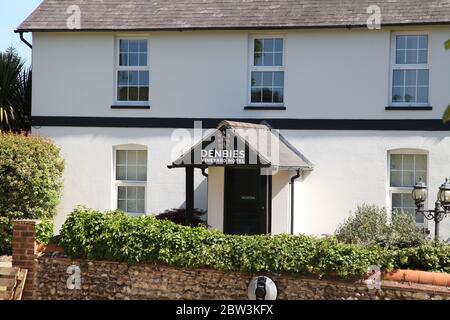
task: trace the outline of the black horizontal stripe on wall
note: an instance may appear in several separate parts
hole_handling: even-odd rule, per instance
[[[129,128],[194,128],[194,121],[202,121],[202,128],[215,128],[223,120],[237,121],[255,123],[260,123],[264,121],[270,124],[273,128],[289,130],[373,130],[406,131],[450,131],[450,124],[445,124],[439,119],[420,119],[416,120],[408,119],[299,119],[273,118],[267,119],[245,118],[151,118],[136,117],[134,118],[112,117],[78,117],[36,116],[31,118],[33,127],[106,127]]]

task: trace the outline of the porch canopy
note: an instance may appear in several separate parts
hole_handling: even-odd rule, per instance
[[[232,121],[222,121],[217,128],[210,131],[196,144],[171,164],[167,168],[185,168],[186,172],[186,215],[188,222],[192,222],[192,215],[194,204],[194,167],[204,170],[209,167],[259,168],[269,174],[277,170],[313,170],[313,165],[302,153],[293,146],[276,130],[267,123],[256,124]]]
[[[229,121],[222,121],[217,128],[208,133],[204,138],[171,164],[168,168],[179,168],[183,167],[206,168],[212,166],[270,167],[281,170],[293,170],[302,169],[311,170],[313,166],[309,160],[304,156],[293,146],[277,131],[273,129],[266,123],[259,124]]]

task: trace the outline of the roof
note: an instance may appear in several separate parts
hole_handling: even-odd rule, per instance
[[[450,24],[450,0],[285,0],[45,0],[19,27],[16,31],[70,31],[67,26],[67,20],[70,15],[66,10],[73,5],[78,5],[81,11],[81,31],[134,30],[149,30],[242,29],[270,29],[315,28],[365,27],[368,18],[367,7],[376,4],[381,8],[383,26],[431,24]]]
[[[175,161],[170,167],[183,167],[192,166],[196,167],[221,166],[235,165],[239,166],[254,165],[261,167],[272,167],[285,170],[296,169],[312,170],[314,165],[299,151],[293,146],[280,134],[265,123],[259,124],[231,121],[223,121],[218,126],[216,130],[209,134],[196,144]],[[239,150],[239,146],[246,146],[246,151],[247,157],[244,164],[240,163],[219,163],[214,159],[210,162],[200,155],[202,150]],[[230,142],[235,136],[238,140],[236,146],[230,147]],[[267,151],[260,148],[261,143],[271,147]],[[258,163],[249,164],[253,154]]]

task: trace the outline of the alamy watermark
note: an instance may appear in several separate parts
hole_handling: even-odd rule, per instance
[[[381,28],[381,23],[382,19],[381,8],[377,5],[374,4],[367,7],[366,12],[369,15],[366,22],[368,30],[380,30]]]
[[[81,272],[80,267],[75,265],[72,265],[67,268],[67,274],[69,274],[69,276],[66,282],[67,289],[72,290],[77,289],[75,290],[80,290],[81,288]]]
[[[368,268],[368,272],[369,276],[365,281],[366,287],[370,290],[377,289],[381,289],[381,269],[379,266],[373,265]]]
[[[72,5],[68,7],[67,6],[66,13],[70,15],[69,16],[66,21],[67,28],[71,30],[74,30],[81,29],[81,10],[79,6],[77,5]]]

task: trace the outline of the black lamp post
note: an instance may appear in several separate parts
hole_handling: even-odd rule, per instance
[[[436,201],[434,210],[424,210],[424,203],[426,200],[428,194],[426,185],[421,178],[415,185],[412,195],[416,205],[416,212],[421,214],[428,220],[433,220],[435,223],[435,239],[438,240],[439,238],[439,223],[445,219],[450,212],[450,184],[448,179],[440,186]]]

